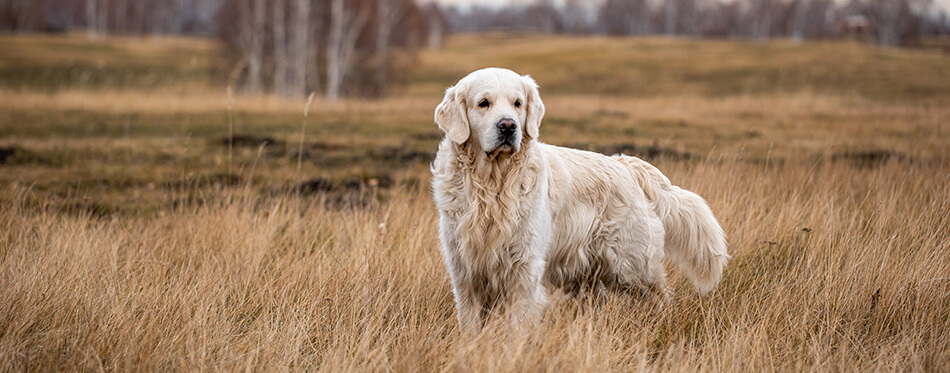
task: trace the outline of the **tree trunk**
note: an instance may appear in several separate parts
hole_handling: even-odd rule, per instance
[[[97,24],[96,17],[98,13],[96,7],[98,0],[86,0],[85,9],[86,22],[87,36],[90,38],[95,38],[97,35]]]
[[[309,20],[309,35],[304,61],[306,82],[303,87],[311,92],[318,92],[322,91],[322,86],[320,70],[320,54],[325,48],[326,41],[325,37],[324,22],[323,24],[325,6],[317,4],[316,8],[308,4],[311,14]],[[309,0],[300,0],[304,2]]]
[[[331,7],[331,19],[327,63],[327,89],[326,98],[329,102],[338,100],[341,94],[343,81],[350,69],[352,56],[356,46],[357,37],[367,22],[369,17],[365,9],[347,9],[343,0],[332,0]]]
[[[115,15],[114,28],[115,32],[123,34],[127,33],[127,0],[116,0],[115,11]]]
[[[287,41],[285,25],[285,4],[283,0],[278,0],[273,3],[272,13],[273,29],[273,51],[274,69],[273,78],[274,92],[280,96],[291,96],[296,93],[288,90],[287,78],[288,70],[288,64]]]
[[[307,75],[307,62],[310,52],[310,4],[309,0],[296,0],[294,23],[293,29],[289,37],[288,44],[291,45],[291,50],[286,52],[289,59],[286,86],[287,95],[297,97],[306,95]]]
[[[265,21],[265,4],[264,0],[253,0],[251,7],[251,15],[252,27],[248,28],[246,32],[250,34],[246,36],[250,42],[250,47],[246,56],[248,73],[245,88],[245,94],[258,94],[261,89],[261,76],[263,53],[263,45]]]
[[[427,44],[429,49],[436,49],[442,46],[443,42],[444,34],[443,24],[442,24],[441,20],[434,16],[429,18],[428,27],[428,37]]]
[[[134,20],[135,22],[132,27],[134,27],[134,32],[138,34],[144,34],[146,29],[145,5],[143,1],[135,1],[133,4]]]
[[[108,31],[109,17],[108,13],[109,7],[100,0],[98,6],[97,5],[98,14],[96,18],[98,23],[99,34],[103,35],[107,35],[109,30]]]
[[[344,29],[346,21],[344,18],[346,14],[343,0],[332,0],[331,7],[331,13],[327,55],[327,85],[326,98],[329,102],[337,100],[340,92],[340,86],[342,82],[341,50],[344,37]]]
[[[664,33],[667,35],[674,35],[676,32],[677,10],[678,12],[677,5],[672,1],[667,0],[664,4]]]
[[[376,63],[374,68],[375,72],[375,84],[377,92],[381,95],[387,83],[387,64],[389,56],[390,37],[393,29],[398,22],[404,15],[405,8],[402,3],[393,3],[401,0],[377,0],[377,14],[375,40]]]
[[[799,42],[805,38],[809,3],[804,0],[796,0],[795,7],[795,11],[794,30],[792,34],[792,39]]]
[[[636,10],[638,18],[638,23],[639,25],[638,30],[638,34],[643,35],[649,34],[653,32],[653,28],[650,23],[650,7],[649,3],[644,0],[636,1]]]

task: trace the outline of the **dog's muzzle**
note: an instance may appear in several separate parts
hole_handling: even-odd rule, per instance
[[[491,150],[486,151],[486,155],[493,161],[503,154],[510,154],[518,151],[521,140],[518,131],[518,125],[512,118],[503,118],[495,123],[496,130],[498,135],[497,139]]]
[[[517,123],[512,119],[508,118],[504,118],[495,123],[495,125],[499,132],[499,139],[502,144],[512,145],[513,140],[517,131]]]

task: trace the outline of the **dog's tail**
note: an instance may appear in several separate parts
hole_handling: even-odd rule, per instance
[[[727,252],[725,235],[705,200],[696,194],[673,185],[657,168],[639,158],[621,155],[616,158],[633,169],[640,185],[646,196],[654,205],[654,210],[660,218],[665,231],[665,253],[686,275],[701,294],[706,294],[719,283],[723,269],[730,257]]]

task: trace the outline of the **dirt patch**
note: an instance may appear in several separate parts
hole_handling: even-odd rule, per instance
[[[256,148],[262,146],[272,146],[283,147],[285,143],[272,137],[243,134],[239,134],[231,137],[224,137],[216,141],[216,143],[222,146],[228,146],[229,144],[235,147],[245,147]]]
[[[338,181],[334,181],[327,179],[318,177],[307,180],[298,184],[292,189],[294,193],[307,196],[323,193],[341,193],[358,192],[363,190],[384,189],[388,189],[394,186],[394,181],[391,176],[383,174],[384,175],[365,175]]]
[[[294,187],[294,192],[303,195],[310,195],[329,192],[334,189],[334,183],[327,179],[321,178],[312,178],[301,183]]]
[[[893,160],[896,161],[903,161],[908,159],[907,155],[892,149],[886,149],[884,150],[854,151],[846,151],[837,153],[832,156],[832,161],[843,161],[852,163],[855,167],[874,167],[879,166]]]
[[[299,144],[291,144],[268,147],[266,153],[268,157],[276,158],[287,157],[295,159],[302,154],[302,158],[302,159],[323,165],[327,165],[327,160],[331,158],[332,153],[336,154],[341,153],[349,153],[352,147],[346,145],[334,144],[323,142],[312,142],[305,143],[302,149],[302,153]]]
[[[187,179],[169,180],[161,184],[164,189],[175,189],[201,187],[219,186],[224,187],[235,187],[241,185],[245,185],[249,182],[241,175],[236,173],[230,175],[225,172],[217,172],[215,173],[201,174],[188,177]]]
[[[36,153],[15,145],[0,147],[0,165],[8,165],[34,163],[52,163],[45,157],[43,157]]]
[[[16,147],[11,146],[9,147],[0,147],[0,164],[14,163],[12,162],[17,158],[17,154],[20,150]]]
[[[80,202],[75,202],[67,207],[66,211],[75,215],[84,216],[96,219],[106,218],[118,212],[114,206],[102,202],[92,201],[82,201]]]
[[[408,148],[404,146],[389,146],[387,147],[382,147],[371,152],[370,156],[376,159],[391,161],[403,165],[419,162],[420,163],[428,163],[434,160],[434,152],[425,152]]]
[[[603,109],[595,111],[594,116],[601,118],[607,118],[626,119],[630,116],[628,113],[620,111],[614,111]]]
[[[616,143],[610,144],[588,146],[580,145],[568,145],[568,147],[580,149],[585,149],[607,155],[612,155],[621,154],[634,156],[648,160],[661,159],[684,160],[695,158],[693,154],[676,150],[668,147],[663,147],[656,143],[647,146],[630,143]]]
[[[424,141],[438,141],[443,138],[443,134],[439,132],[425,132],[423,133],[416,133],[409,136],[413,139]]]
[[[304,160],[323,167],[335,168],[359,164],[365,164],[382,165],[386,167],[403,167],[418,163],[430,163],[434,158],[434,153],[429,151],[422,151],[403,146],[392,146],[361,148],[357,147],[347,147],[337,146],[342,148],[319,149],[315,148],[305,148],[302,154]],[[286,156],[295,159],[299,154],[297,150],[292,148],[282,153],[277,148],[271,156]]]

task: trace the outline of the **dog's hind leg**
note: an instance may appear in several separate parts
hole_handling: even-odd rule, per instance
[[[639,211],[648,219],[636,219],[624,221],[621,228],[616,233],[617,246],[605,250],[610,271],[604,282],[612,289],[636,296],[653,295],[663,302],[669,299],[669,294],[664,266],[664,229],[661,220],[651,211]]]
[[[664,245],[665,233],[661,219],[652,214],[649,220],[650,228],[650,240],[647,257],[647,263],[646,270],[643,275],[643,281],[649,286],[651,293],[664,303],[670,299],[671,292],[667,286],[666,274],[664,266]]]

